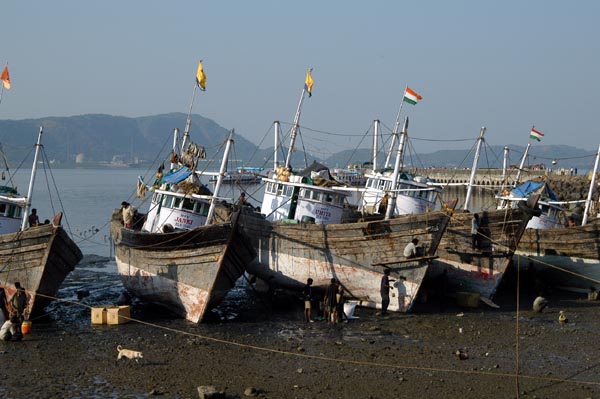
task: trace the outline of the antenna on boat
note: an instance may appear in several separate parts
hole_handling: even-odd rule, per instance
[[[465,200],[464,209],[467,210],[469,209],[470,201],[476,173],[479,159],[481,146],[484,139],[483,137],[487,127],[481,127],[480,131],[472,168],[467,192]]]
[[[41,147],[41,140],[44,127],[40,126],[36,147],[32,169],[28,191],[24,210],[23,215],[21,230],[24,230],[27,226],[27,222],[29,214],[29,210],[31,207],[31,201],[37,168],[37,164]]]
[[[377,168],[377,160],[378,144],[379,126],[380,122],[379,119],[375,119],[374,122],[373,135],[374,133],[373,142],[373,148],[372,165],[372,169],[374,172]]]
[[[301,107],[306,93],[311,94],[313,81],[311,76],[312,68],[309,68],[307,73],[306,80],[305,84],[302,91],[294,119],[291,131],[290,138],[290,144],[287,155],[285,163],[286,168],[290,167],[291,162],[291,158],[293,151],[295,143],[297,133],[299,126],[299,120],[301,111]]]
[[[598,150],[596,157],[593,172],[591,178],[589,193],[585,203],[585,208],[582,221],[582,225],[587,224],[589,208],[590,208],[592,196],[595,186],[597,172],[599,163],[600,155],[600,144]]]
[[[509,149],[509,148],[510,147],[506,146],[504,147],[503,158],[502,181],[502,188],[503,190],[507,182],[506,178],[507,178],[508,159]]]
[[[274,166],[273,170],[275,171],[279,165],[278,156],[278,143],[279,135],[281,130],[281,126],[279,121],[274,121],[274,158],[273,156],[274,162]]]
[[[213,218],[217,200],[219,195],[220,188],[224,177],[228,158],[231,146],[233,142],[234,129],[232,129],[227,140],[220,168],[219,173],[215,187],[214,193],[211,199],[211,203],[209,209],[205,225],[207,226],[211,224]]]
[[[396,202],[397,194],[398,176],[403,157],[404,147],[407,135],[408,124],[409,122],[408,117],[406,117],[403,126],[401,133],[400,138],[394,169],[392,177],[392,186],[391,197],[387,205],[385,217],[385,220],[388,220],[392,217]]]

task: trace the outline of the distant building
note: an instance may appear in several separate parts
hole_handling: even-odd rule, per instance
[[[84,153],[78,153],[75,158],[75,162],[76,164],[80,164],[84,163],[85,159],[85,157]]]

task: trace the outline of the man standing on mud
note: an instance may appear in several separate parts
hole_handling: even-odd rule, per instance
[[[16,291],[8,302],[12,310],[11,317],[15,320],[13,323],[18,333],[18,335],[12,338],[19,340],[19,336],[21,332],[21,325],[24,320],[24,314],[28,304],[28,299],[24,289],[21,287],[20,282],[15,282]]]
[[[330,283],[326,290],[325,295],[324,301],[325,309],[325,318],[328,323],[333,323],[334,321],[333,319],[335,311],[336,301],[337,286],[337,282],[336,278],[331,278]]]
[[[312,287],[313,280],[312,278],[308,278],[305,286],[303,290],[304,302],[305,303],[304,310],[305,321],[308,323],[312,323],[313,321],[311,318],[311,308],[313,298],[312,291]]]
[[[389,289],[390,291],[390,281],[389,277],[390,273],[390,269],[385,269],[384,274],[381,280],[380,292],[382,301],[381,315],[385,315],[390,302]]]

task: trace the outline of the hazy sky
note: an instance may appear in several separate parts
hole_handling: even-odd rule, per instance
[[[355,147],[377,117],[387,129],[393,126],[406,84],[424,97],[417,106],[404,105],[402,114],[410,117],[409,135],[414,139],[476,139],[481,126],[487,126],[486,140],[490,145],[526,144],[532,124],[545,135],[541,144],[565,144],[595,150],[599,142],[598,116],[600,109],[600,1],[529,0],[477,1],[205,1],[105,0],[96,2],[79,0],[3,1],[0,28],[0,64],[8,62],[13,89],[5,91],[0,106],[0,119],[18,119],[98,113],[135,117],[188,110],[193,88],[197,61],[203,58],[208,90],[197,95],[193,111],[209,118],[257,143],[265,138],[264,147],[272,144],[271,134],[267,135],[273,121],[292,122],[307,68],[313,67],[313,96],[304,102],[301,124],[306,148],[322,154]],[[418,152],[430,152],[443,148],[468,148],[472,143],[420,141],[412,142]]]

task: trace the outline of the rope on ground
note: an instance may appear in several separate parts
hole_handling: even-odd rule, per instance
[[[536,375],[528,375],[513,373],[490,372],[486,371],[468,370],[462,370],[438,367],[431,367],[391,364],[338,358],[326,356],[292,352],[283,350],[254,345],[241,343],[176,329],[167,327],[133,318],[120,315],[119,317],[144,325],[171,332],[203,339],[213,342],[232,346],[240,348],[308,359],[354,365],[418,371],[451,373],[458,374],[488,376],[492,377],[521,378],[551,382],[570,383],[589,385],[600,386],[600,382],[583,380],[573,380],[568,378],[548,377]],[[48,296],[41,294],[36,294],[41,296],[55,300],[89,308],[93,308],[93,306],[74,301]]]

